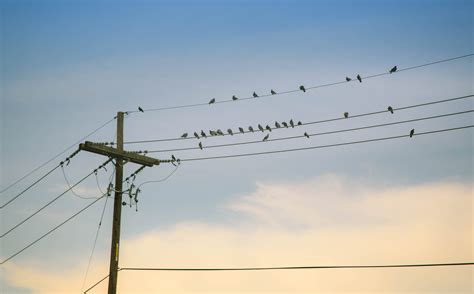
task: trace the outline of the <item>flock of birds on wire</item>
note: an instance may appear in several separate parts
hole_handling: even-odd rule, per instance
[[[226,134],[220,129],[215,130],[210,130],[208,135],[202,130],[199,132],[194,132],[193,134],[196,139],[206,138],[209,136],[223,136]],[[275,120],[275,128],[283,128],[295,127],[295,125],[299,126],[303,125],[302,124],[301,120],[296,123],[291,119],[289,123],[285,122],[281,122],[281,124]],[[262,132],[266,130],[271,132],[273,128],[268,125],[264,127],[260,124],[258,124],[258,130]],[[234,131],[230,127],[227,131],[227,135],[234,135]],[[392,67],[389,71],[390,74],[397,71],[397,66]],[[251,126],[248,127],[248,132],[253,132],[258,131]],[[306,88],[302,84],[298,89],[306,93]],[[210,105],[216,103],[216,98],[212,98],[208,103]],[[243,127],[239,127],[239,133],[243,134],[246,132]],[[263,137],[262,141],[268,141],[270,133]],[[359,82],[362,83],[362,78],[359,73],[356,77]],[[386,109],[393,114],[394,112],[393,108],[390,106]],[[181,136],[183,139],[188,137],[188,133],[183,133]],[[272,89],[270,91],[271,95],[275,95],[278,93]],[[255,92],[253,92],[253,97],[258,99],[259,95]],[[234,94],[231,99],[235,101],[239,99]],[[350,117],[348,112],[344,112],[344,117],[346,118]],[[346,81],[348,82],[352,81],[352,78],[346,76]],[[310,138],[310,136],[307,132],[303,132],[305,137]],[[199,141],[198,145],[201,150],[203,149],[203,145]],[[144,112],[144,110],[140,107],[138,107],[139,112]],[[414,133],[414,130],[411,130],[410,137],[412,137]]]

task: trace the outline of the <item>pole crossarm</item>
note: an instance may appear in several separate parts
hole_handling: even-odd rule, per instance
[[[106,146],[104,144],[91,142],[87,140],[85,143],[81,143],[79,146],[80,149],[83,150],[102,155],[124,160],[130,162],[146,166],[151,167],[155,165],[159,165],[162,162],[168,162],[168,160],[161,160],[139,154],[135,152],[122,151],[112,147]]]

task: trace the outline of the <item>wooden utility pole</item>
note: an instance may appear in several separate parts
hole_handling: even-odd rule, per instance
[[[108,294],[116,294],[117,290],[119,253],[120,245],[121,210],[122,208],[122,200],[123,167],[126,162],[131,162],[145,166],[152,167],[150,166],[158,165],[162,162],[173,162],[170,160],[160,160],[131,152],[124,151],[123,145],[124,139],[124,112],[117,112],[117,137],[116,148],[110,147],[103,144],[90,142],[80,143],[79,149],[114,158],[116,159],[115,168],[114,207],[113,215],[112,234],[110,258]]]

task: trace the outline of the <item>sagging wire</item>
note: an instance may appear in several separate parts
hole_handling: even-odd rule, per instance
[[[68,186],[70,192],[75,196],[81,199],[88,200],[95,199],[93,200],[100,198],[98,197],[88,197],[80,195],[79,194],[75,192],[68,179],[65,172],[64,165],[65,163],[67,167],[68,166],[70,162],[69,159],[68,157],[63,163],[63,160],[60,164],[60,165],[64,179]],[[92,172],[96,175],[97,178],[97,174],[100,169],[104,169],[106,172],[107,170],[105,166],[107,164],[103,164],[101,165]],[[99,186],[99,190],[101,190],[100,188]],[[103,192],[102,195],[104,194]]]

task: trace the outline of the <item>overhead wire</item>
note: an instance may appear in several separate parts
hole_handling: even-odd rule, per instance
[[[382,110],[364,113],[352,115],[347,118],[340,116],[332,118],[320,120],[309,122],[303,122],[300,126],[296,125],[294,127],[299,127],[307,125],[319,124],[324,123],[342,120],[347,120],[355,118],[370,116],[389,112],[389,110],[386,109]],[[474,97],[474,94],[465,95],[456,97],[433,101],[426,102],[422,103],[393,108],[393,111],[398,111],[421,107],[443,103],[452,102],[452,101],[461,100]],[[181,140],[198,139],[192,136],[184,138],[180,137],[176,138],[152,139],[147,140],[127,141],[123,144],[133,144],[150,143],[157,142],[174,141]],[[207,138],[216,138],[221,136],[212,137],[208,136]],[[273,127],[270,129],[275,130],[280,129]],[[244,133],[251,133],[251,131],[244,131]],[[228,136],[231,134],[224,134],[224,136]],[[236,132],[234,135],[241,134]],[[281,129],[285,128],[280,128]]]
[[[463,55],[454,57],[421,64],[399,69],[394,73],[407,71],[442,63],[448,62],[469,57],[473,56],[473,53]],[[252,96],[248,97],[239,98],[236,100],[232,100],[234,99],[216,101],[212,104],[235,102],[247,100],[251,100],[261,98],[266,98],[290,93],[301,92],[301,89],[293,89],[295,90],[279,91],[278,93],[272,94],[258,95],[258,98]],[[181,105],[174,106],[144,109],[144,112],[149,112],[185,108],[189,108],[210,105],[207,101],[206,103],[200,103]],[[306,90],[309,90],[326,87],[347,83],[352,82],[358,82],[353,79],[347,82],[346,80],[329,83],[306,87]],[[381,73],[370,75],[362,77],[362,81],[363,80],[374,78],[386,75],[392,74],[386,71]],[[131,110],[126,113],[134,113],[139,112],[138,110]]]
[[[387,123],[371,125],[359,127],[330,131],[315,133],[309,133],[307,137],[317,136],[340,133],[356,131],[374,128],[383,127],[414,122],[427,120],[446,117],[470,113],[474,112],[474,110],[467,110],[465,111],[455,112],[432,116],[418,118],[406,120]],[[290,139],[304,138],[306,135],[298,135],[296,136],[292,136],[276,138],[271,138],[265,141],[259,140],[241,142],[231,143],[212,145],[204,145],[202,149],[216,148],[232,146],[244,145],[251,144],[264,143],[273,141],[292,140]],[[146,150],[147,153],[157,153],[179,151],[197,150],[201,147],[188,147],[186,148],[163,149],[157,150]]]

